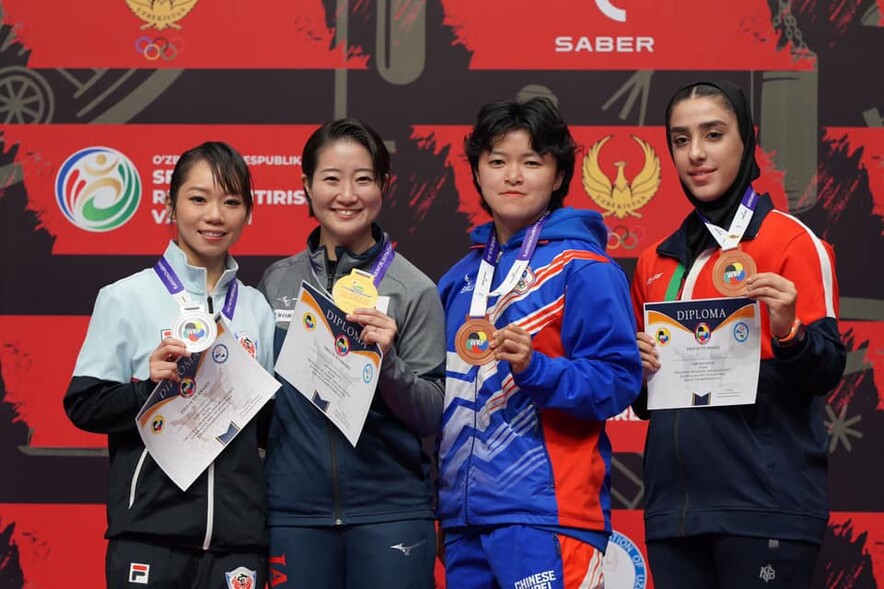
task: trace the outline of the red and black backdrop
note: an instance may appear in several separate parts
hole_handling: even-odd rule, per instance
[[[554,97],[582,148],[567,204],[607,213],[610,252],[630,271],[640,250],[670,230],[688,212],[665,146],[661,116],[674,90],[699,78],[729,78],[747,90],[758,125],[763,176],[758,185],[835,247],[840,281],[842,336],[850,352],[845,377],[828,399],[831,522],[816,577],[816,587],[866,588],[884,581],[884,481],[879,460],[884,448],[884,224],[884,101],[882,0],[598,1],[468,0],[95,0],[63,1],[3,0],[0,34],[0,272],[0,587],[102,586],[107,462],[103,437],[80,432],[67,422],[61,402],[99,287],[153,263],[172,232],[162,204],[176,154],[206,139],[227,140],[247,156],[256,180],[254,220],[235,249],[245,282],[254,284],[270,261],[300,250],[311,227],[300,179],[300,148],[317,124],[341,116],[360,116],[379,130],[394,153],[394,178],[380,219],[402,252],[435,279],[465,251],[468,230],[484,220],[460,144],[480,104],[497,98],[540,94]],[[615,447],[615,527],[621,536],[607,559],[610,587],[650,587],[643,561],[641,456],[645,426],[627,412],[609,424]],[[622,189],[657,156],[662,166],[661,184],[648,194],[617,200],[587,190],[583,181],[600,172]],[[586,165],[585,156],[595,145],[599,169]]]

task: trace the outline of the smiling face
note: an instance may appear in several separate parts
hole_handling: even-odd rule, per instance
[[[177,243],[186,256],[190,265],[212,269],[223,266],[228,251],[237,241],[247,220],[248,214],[243,195],[230,194],[221,189],[216,183],[210,165],[204,160],[198,160],[191,166],[184,180],[174,196],[174,201],[169,203],[178,233]]]
[[[722,103],[723,98],[703,96],[685,99],[674,105],[670,117],[670,139],[674,163],[680,179],[696,199],[703,202],[713,202],[726,193],[736,179],[739,172],[744,147],[735,114]]]
[[[555,157],[549,153],[541,155],[532,149],[530,133],[524,130],[514,130],[507,133],[493,144],[491,150],[480,154],[475,173],[476,181],[480,188],[484,200],[490,208],[499,240],[504,243],[515,233],[536,221],[548,208],[552,194],[562,183],[563,174],[558,171]]]
[[[377,177],[369,151],[360,143],[346,139],[339,139],[329,143],[319,150],[313,178],[303,177],[303,182],[311,199],[313,215],[320,224],[320,245],[325,246],[328,256],[335,257],[335,247],[344,247],[355,253],[361,253],[369,249],[374,242],[371,233],[371,227],[380,214],[382,197],[381,182]]]

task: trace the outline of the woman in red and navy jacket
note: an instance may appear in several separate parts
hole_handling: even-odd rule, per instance
[[[754,124],[744,94],[729,82],[692,84],[675,94],[667,109],[666,126],[669,148],[685,194],[696,209],[673,234],[640,255],[631,292],[639,328],[637,337],[646,377],[659,369],[661,363],[652,338],[643,332],[643,303],[664,301],[719,298],[714,275],[724,239],[739,240],[739,248],[758,265],[740,295],[760,301],[762,338],[759,379],[755,404],[647,411],[646,390],[636,404],[637,413],[651,416],[645,454],[645,524],[651,570],[657,587],[727,588],[766,587],[808,587],[828,519],[826,434],[822,418],[824,395],[839,382],[847,357],[838,331],[838,290],[832,249],[796,218],[774,209],[768,195],[755,195],[750,183],[761,174],[755,160]]]

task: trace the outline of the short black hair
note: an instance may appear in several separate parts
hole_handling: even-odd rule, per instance
[[[532,149],[540,155],[551,154],[556,161],[557,171],[564,175],[561,184],[552,194],[548,207],[551,211],[562,207],[574,174],[576,146],[568,128],[553,102],[546,97],[535,97],[527,101],[505,100],[489,103],[480,108],[475,126],[464,142],[464,149],[471,168],[474,184],[479,192],[483,209],[490,213],[490,208],[482,196],[481,188],[476,178],[479,158],[481,154],[492,150],[495,144],[511,131],[525,130],[530,136]]]
[[[380,135],[371,127],[363,121],[353,118],[346,118],[325,123],[310,135],[303,149],[302,158],[302,171],[311,182],[317,165],[319,151],[329,144],[339,140],[354,141],[366,148],[370,155],[377,183],[382,190],[386,189],[390,178],[391,162],[390,155]]]
[[[241,154],[225,142],[209,141],[190,149],[182,154],[177,161],[170,180],[169,197],[171,213],[175,214],[177,198],[181,185],[185,182],[190,171],[195,164],[204,160],[210,167],[215,184],[227,194],[237,195],[243,198],[247,213],[250,213],[253,205],[252,182],[250,171]]]

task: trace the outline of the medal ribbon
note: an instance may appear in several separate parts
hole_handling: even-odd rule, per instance
[[[697,212],[707,228],[720,246],[722,251],[726,251],[737,248],[751,220],[758,201],[758,195],[750,185],[745,192],[735,216],[728,230],[722,228],[713,224],[698,211]]]
[[[391,241],[387,237],[387,241],[381,252],[376,259],[370,271],[373,278],[373,283],[377,288],[390,267],[395,256],[395,251]],[[316,285],[319,288],[330,298],[333,298],[332,294],[328,292],[327,288],[320,281],[311,259],[309,262],[310,269]]]
[[[153,269],[168,291],[178,303],[181,308],[192,307],[197,304],[191,301],[186,292],[183,285],[172,267],[163,256],[157,262]],[[226,294],[222,312],[228,319],[232,321],[238,296],[238,284],[235,278],[231,282]]]
[[[471,301],[469,317],[485,318],[489,297],[507,294],[517,285],[519,280],[526,269],[536,248],[542,228],[549,215],[548,210],[529,228],[522,243],[518,256],[502,283],[492,292],[491,286],[498,261],[500,246],[495,232],[492,228],[485,246],[481,263],[477,276],[477,283],[474,289]]]

